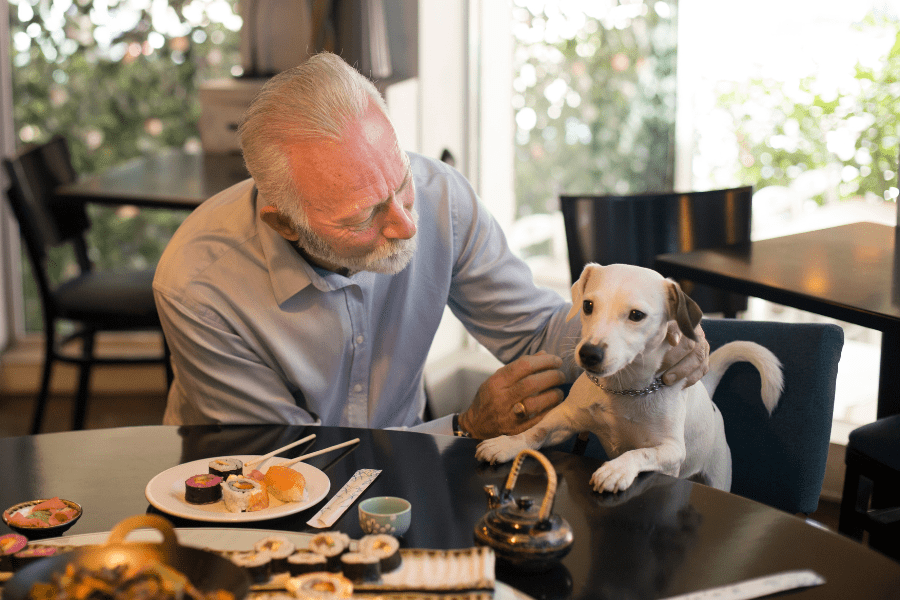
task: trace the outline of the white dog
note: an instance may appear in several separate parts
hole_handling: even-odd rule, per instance
[[[698,306],[681,289],[678,284],[649,269],[627,265],[588,265],[572,288],[573,305],[567,320],[581,312],[582,334],[575,348],[576,363],[586,371],[576,380],[567,398],[533,427],[517,435],[483,440],[476,449],[477,459],[493,463],[510,461],[521,449],[561,443],[574,434],[589,431],[596,433],[610,459],[593,474],[590,482],[595,490],[617,492],[628,488],[640,472],[656,471],[697,481],[728,491],[731,484],[731,453],[725,438],[723,417],[710,398],[723,374],[735,362],[748,361],[761,372],[763,403],[771,415],[784,388],[780,362],[770,351],[755,343],[739,341],[723,345],[709,357],[710,370],[698,386],[662,385],[660,375],[671,366],[667,353],[680,342],[682,334],[695,341],[695,329],[703,314]]]

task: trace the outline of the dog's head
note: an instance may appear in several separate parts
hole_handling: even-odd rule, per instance
[[[652,270],[635,266],[618,264],[603,266],[591,263],[587,265],[571,289],[573,305],[566,319],[569,320],[581,313],[582,331],[581,338],[575,349],[575,359],[579,366],[601,377],[612,375],[629,365],[638,369],[658,369],[666,350],[678,344],[681,334],[696,341],[694,329],[702,317],[702,312],[697,304],[683,292],[677,283]]]

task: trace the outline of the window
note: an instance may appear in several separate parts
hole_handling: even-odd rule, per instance
[[[897,173],[900,127],[900,1],[870,0],[854,3],[832,0],[725,2],[717,0],[587,0],[583,1],[513,0],[507,15],[483,10],[482,37],[507,29],[513,44],[508,59],[509,78],[481,78],[482,105],[504,101],[504,86],[514,130],[508,142],[516,148],[515,161],[495,160],[501,153],[483,153],[479,172],[497,181],[514,180],[514,222],[508,226],[509,239],[531,265],[537,281],[567,297],[570,284],[564,230],[554,199],[562,192],[638,192],[656,189],[709,189],[754,184],[754,238],[761,238],[861,220],[897,224]],[[854,425],[874,420],[880,333],[842,323],[845,329],[845,348],[838,383],[835,430],[839,439]],[[803,321],[819,316],[752,301],[750,318]],[[487,59],[495,73],[506,55],[494,52]],[[495,129],[485,123],[481,135],[490,136]]]
[[[198,85],[207,79],[240,74],[239,35],[241,20],[236,13],[236,0],[110,0],[85,3],[68,0],[10,0],[10,21],[14,126],[17,145],[43,142],[56,133],[67,135],[77,171],[87,174],[138,155],[174,145],[200,149],[196,124],[199,116]],[[172,233],[185,216],[175,212],[89,206],[93,225],[91,243],[95,250],[94,258],[100,268],[155,264]],[[23,279],[26,330],[34,331],[41,326],[39,301],[24,258]],[[69,256],[52,256],[50,262],[57,276],[62,276],[72,263]]]

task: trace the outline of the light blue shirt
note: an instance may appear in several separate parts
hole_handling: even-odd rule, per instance
[[[462,175],[443,163],[410,153],[418,213],[418,248],[408,267],[395,276],[363,272],[347,277],[309,265],[288,242],[259,219],[259,209],[267,203],[254,193],[253,180],[246,180],[214,196],[191,213],[170,241],[157,267],[153,288],[175,372],[164,418],[165,424],[231,424],[264,423],[313,424],[377,428],[400,427],[450,434],[449,418],[422,424],[425,399],[423,376],[426,359],[446,305],[479,342],[504,363],[542,349],[562,357],[578,334],[579,322],[564,323],[569,306],[554,292],[534,286],[529,268],[509,250],[503,232]]]

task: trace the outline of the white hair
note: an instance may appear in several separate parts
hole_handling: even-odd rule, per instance
[[[373,83],[335,54],[323,52],[313,56],[298,66],[287,70],[275,76],[266,83],[251,103],[239,128],[240,141],[245,163],[262,197],[297,224],[308,224],[301,202],[301,197],[291,170],[286,148],[296,141],[322,139],[341,140],[348,126],[363,115],[372,102],[388,117],[386,104]]]

